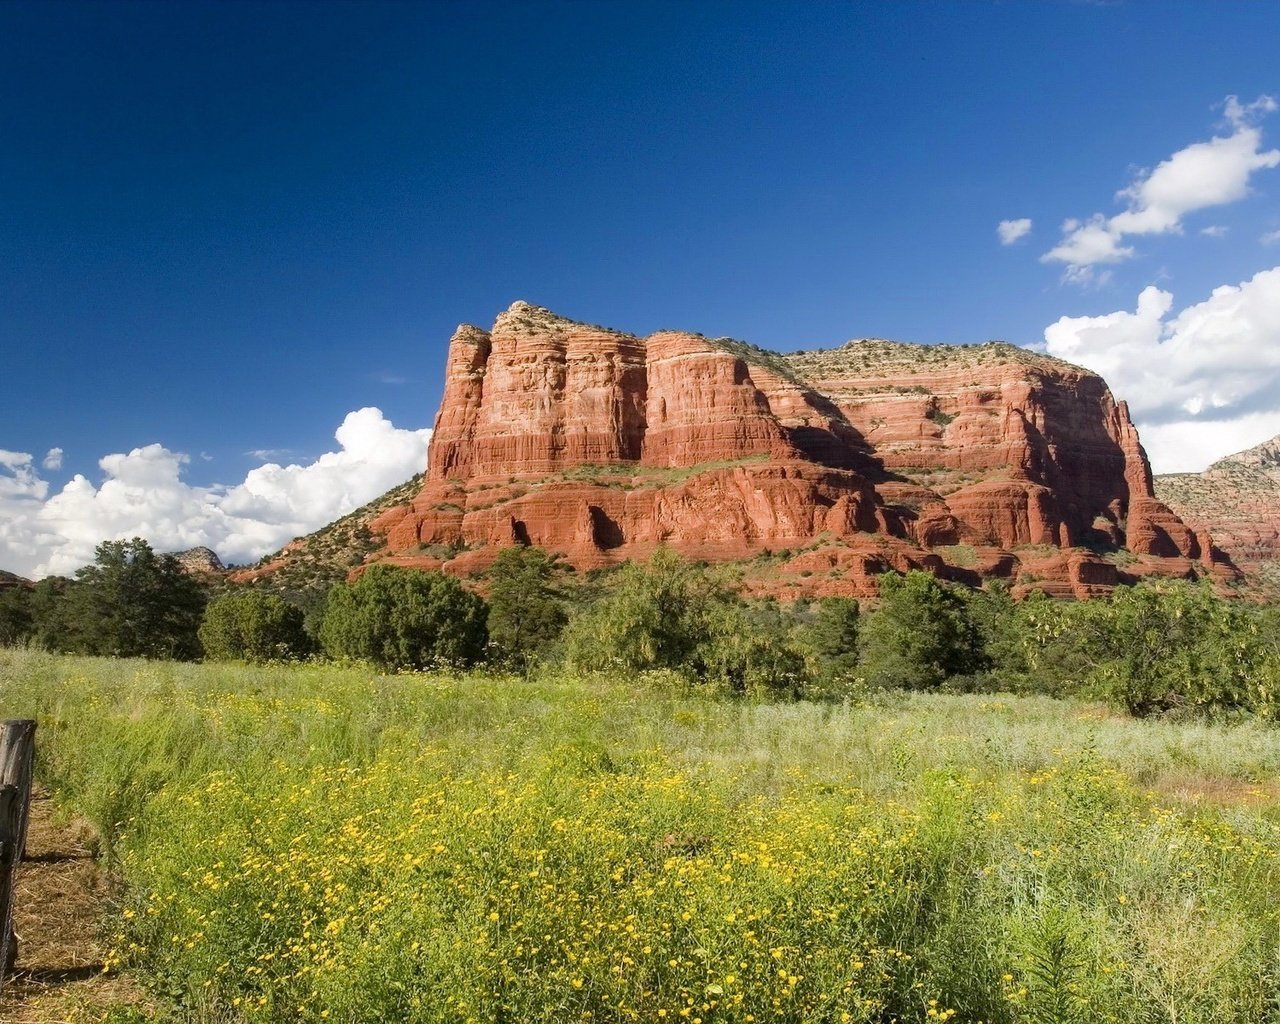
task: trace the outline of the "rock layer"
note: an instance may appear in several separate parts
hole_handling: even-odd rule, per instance
[[[762,593],[871,593],[879,571],[920,567],[972,583],[992,574],[1055,592],[1087,596],[1141,573],[1230,575],[1206,544],[1154,495],[1149,466],[1126,407],[1091,372],[1010,345],[914,346],[873,340],[785,356],[726,339],[666,331],[643,338],[567,320],[539,307],[517,302],[489,330],[460,326],[450,343],[443,400],[435,425],[423,489],[410,503],[392,508],[371,523],[387,544],[375,557],[466,572],[483,567],[503,544],[536,544],[562,553],[579,568],[603,567],[669,545],[695,558],[768,561],[755,580]]]

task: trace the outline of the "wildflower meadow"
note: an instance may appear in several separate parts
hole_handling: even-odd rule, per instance
[[[1277,811],[1280,735],[1268,724],[1138,721],[1089,703],[1045,698],[894,693],[856,703],[766,703],[701,694],[662,674],[631,679],[378,673],[323,665],[247,667],[77,658],[0,650],[0,714],[40,718],[40,776],[66,810],[91,819],[121,888],[110,913],[111,967],[133,973],[155,994],[163,1019],[208,1022],[344,1021],[965,1022],[1252,1022],[1280,1020],[1280,815]]]

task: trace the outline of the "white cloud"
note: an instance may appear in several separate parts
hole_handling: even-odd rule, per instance
[[[1085,220],[1071,219],[1062,224],[1063,237],[1059,244],[1041,257],[1041,261],[1066,264],[1066,280],[1089,280],[1084,270],[1098,264],[1119,263],[1134,256],[1133,246],[1123,244],[1126,237],[1181,232],[1183,218],[1193,212],[1238,201],[1248,195],[1251,176],[1259,170],[1280,166],[1280,150],[1261,151],[1262,138],[1258,120],[1277,109],[1277,101],[1266,95],[1245,106],[1232,95],[1223,105],[1230,133],[1187,146],[1160,163],[1154,170],[1140,174],[1130,186],[1118,193],[1116,198],[1127,203],[1126,210],[1111,217],[1098,212]]]
[[[1032,229],[1032,221],[1029,217],[1011,220],[1002,220],[997,227],[997,231],[1001,244],[1006,246],[1011,245],[1029,234]]]
[[[1260,272],[1240,285],[1216,287],[1210,297],[1171,316],[1173,295],[1152,285],[1142,291],[1134,311],[1119,311],[1095,317],[1064,317],[1044,330],[1046,352],[1089,368],[1104,376],[1117,396],[1128,401],[1158,473],[1180,468],[1204,468],[1205,463],[1280,432],[1280,266]],[[1256,438],[1258,430],[1272,432]]]
[[[1260,241],[1263,245],[1268,245],[1280,242],[1280,229],[1265,233],[1261,236]]]
[[[48,450],[42,461],[42,465],[45,470],[55,471],[62,468],[64,453],[63,449],[59,447],[55,447]]]
[[[94,549],[102,540],[144,536],[157,550],[178,550],[204,544],[230,562],[248,562],[358,507],[423,469],[430,430],[397,429],[376,407],[348,413],[335,435],[340,447],[305,466],[269,464],[255,468],[236,486],[193,487],[180,478],[189,457],[155,444],[103,457],[99,463],[105,477],[98,487],[79,473],[58,493],[48,497],[48,483],[38,477],[29,454],[0,451],[0,567],[29,576],[69,573],[92,560]]]
[[[1280,411],[1251,414],[1230,420],[1210,421],[1193,420],[1142,427],[1140,431],[1143,445],[1156,472],[1198,472],[1224,456],[1244,450],[1280,435]]]
[[[1213,225],[1200,229],[1199,233],[1204,236],[1215,238],[1221,238],[1227,235],[1229,229],[1223,225]]]

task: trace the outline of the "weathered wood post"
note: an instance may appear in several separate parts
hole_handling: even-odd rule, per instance
[[[13,932],[14,874],[24,852],[32,779],[36,722],[31,720],[10,720],[0,723],[0,986],[12,970],[17,959],[17,940]]]

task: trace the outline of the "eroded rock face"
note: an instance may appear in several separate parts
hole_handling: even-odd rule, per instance
[[[1201,549],[1209,551],[1216,557],[1229,559],[1241,569],[1252,574],[1280,563],[1280,436],[1255,447],[1219,460],[1201,474],[1172,474],[1155,477],[1155,494],[1196,532]]]
[[[991,574],[1085,597],[1139,573],[1230,572],[1212,561],[1212,549],[1153,493],[1150,469],[1125,405],[1115,402],[1102,379],[1080,368],[1008,345],[918,346],[864,340],[836,349],[782,355],[677,331],[642,338],[569,321],[538,307],[516,302],[489,330],[460,326],[449,347],[444,397],[433,434],[425,484],[417,497],[372,521],[393,561],[469,572],[483,567],[503,544],[534,544],[564,553],[579,568],[605,566],[670,545],[694,558],[772,560],[757,589],[777,593],[870,593],[878,572],[923,567],[971,583]]]

